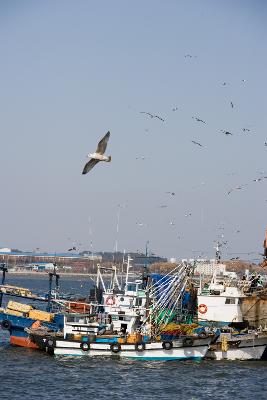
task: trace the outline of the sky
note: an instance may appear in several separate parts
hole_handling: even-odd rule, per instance
[[[102,1],[80,0],[14,1],[0,0],[0,122],[1,144],[0,170],[1,188],[1,223],[0,246],[32,251],[36,249],[53,252],[65,251],[74,243],[80,250],[103,251],[144,251],[147,241],[150,252],[170,258],[213,257],[215,241],[223,242],[223,258],[239,257],[252,260],[260,257],[267,221],[267,107],[266,74],[267,69],[266,34],[267,3],[262,0],[170,0]],[[96,150],[97,144],[107,131],[111,132],[106,154],[112,156],[111,163],[100,163],[86,175],[81,174],[88,153]],[[150,117],[147,112],[162,118]]]

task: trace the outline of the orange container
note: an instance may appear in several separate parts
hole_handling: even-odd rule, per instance
[[[138,343],[142,341],[142,335],[138,333],[133,333],[135,334],[129,334],[127,337],[127,343],[129,343],[133,344]]]

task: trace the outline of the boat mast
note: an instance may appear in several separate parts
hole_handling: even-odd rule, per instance
[[[2,280],[1,284],[4,285],[6,273],[8,270],[5,263],[1,263],[3,264],[0,264],[0,269],[2,272]],[[2,302],[3,294],[1,291],[0,296],[0,307],[2,306]]]
[[[130,263],[130,261],[133,261],[133,258],[132,260],[130,256],[128,253],[127,264],[126,274],[125,285],[125,289],[127,289],[129,274],[129,270],[131,266]]]

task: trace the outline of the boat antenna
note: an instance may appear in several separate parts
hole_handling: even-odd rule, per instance
[[[89,219],[89,227],[90,243],[90,250],[92,258],[93,266],[93,273],[95,268],[94,262],[94,258],[93,245],[92,228],[92,221],[90,216]]]
[[[222,243],[221,243],[218,241],[217,240],[215,247],[214,246],[215,250],[215,259],[217,264],[219,264],[221,260],[222,253],[221,251]]]

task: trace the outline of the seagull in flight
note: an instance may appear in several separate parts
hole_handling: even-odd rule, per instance
[[[110,132],[108,131],[104,137],[99,141],[96,152],[91,154],[89,152],[88,157],[91,157],[90,161],[87,162],[84,167],[82,174],[86,174],[87,173],[100,161],[110,162],[111,160],[111,156],[106,156],[104,155],[107,145],[110,136]]]
[[[170,191],[166,192],[166,193],[171,195],[174,196],[175,194],[175,192],[168,192]]]
[[[149,158],[145,156],[139,156],[141,157],[136,157],[136,160],[141,159],[141,160],[145,160]]]
[[[156,118],[162,121],[162,122],[166,121],[161,117],[160,116],[147,112],[143,111],[139,112],[142,114],[146,114],[147,115],[151,118]]]
[[[231,132],[223,130],[220,131],[226,135],[233,135]]]
[[[68,249],[68,251],[76,251],[77,249],[74,245],[73,247]]]
[[[204,146],[200,143],[192,140],[191,142],[196,145],[198,145],[198,146],[202,147]]]
[[[194,119],[198,122],[201,122],[205,124],[207,123],[203,120],[197,117],[194,117],[193,115],[192,119]]]
[[[227,192],[228,195],[235,190],[241,190],[246,186],[248,185],[246,184],[242,185],[241,185],[231,189]]]

